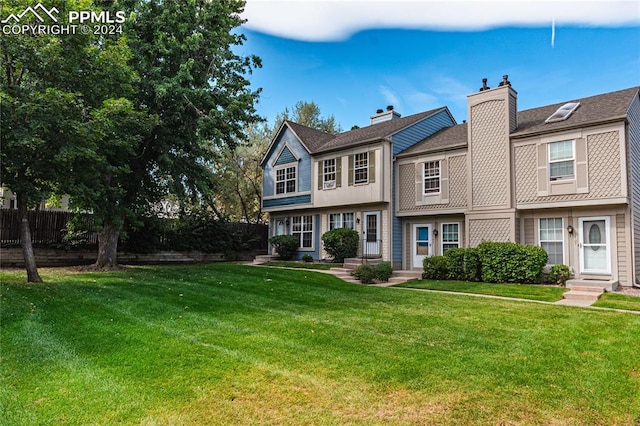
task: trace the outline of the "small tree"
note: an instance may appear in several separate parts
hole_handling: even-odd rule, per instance
[[[344,228],[338,228],[328,231],[322,235],[322,240],[326,251],[332,258],[334,263],[342,263],[345,258],[356,257],[359,241],[359,236],[358,232],[352,229]]]

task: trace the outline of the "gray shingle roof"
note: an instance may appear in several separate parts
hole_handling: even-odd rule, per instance
[[[450,149],[463,147],[467,147],[467,137],[468,125],[465,123],[442,129],[431,136],[426,138],[398,154],[398,157],[420,154],[433,151]]]
[[[617,120],[624,119],[635,96],[638,96],[639,86],[626,89],[559,103],[531,109],[518,112],[518,128],[509,137],[518,138],[530,136],[536,134],[547,133]],[[467,146],[467,123],[443,129],[431,136],[398,154],[401,157]],[[559,108],[568,102],[580,102],[580,106],[567,120],[545,124],[545,120]]]
[[[585,126],[626,117],[627,111],[634,97],[638,92],[638,86],[626,89],[602,94],[580,99],[569,100],[560,103],[522,111],[518,113],[518,128],[510,135],[515,138]],[[545,123],[545,120],[559,108],[567,102],[580,102],[580,106],[567,120],[551,123]]]
[[[384,140],[388,140],[396,133],[428,117],[446,109],[445,107],[439,108],[391,120],[333,135],[301,125],[291,121],[286,121],[286,123],[312,154],[316,154],[365,144],[376,141]]]

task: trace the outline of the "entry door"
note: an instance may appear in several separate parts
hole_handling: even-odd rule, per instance
[[[432,255],[431,251],[432,245],[430,239],[432,224],[414,224],[413,227],[412,237],[413,255],[412,268],[422,268],[424,259]]]
[[[380,224],[380,212],[366,212],[362,215],[364,216],[363,237],[363,255],[366,257],[381,257]]]
[[[285,233],[285,223],[284,219],[277,219],[276,222],[276,235],[284,235]]]
[[[580,268],[582,273],[603,274],[611,274],[610,250],[609,221],[609,217],[597,217],[593,218],[579,218],[579,229]]]

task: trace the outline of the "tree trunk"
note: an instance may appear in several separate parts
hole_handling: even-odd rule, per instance
[[[98,256],[95,264],[94,265],[95,269],[112,269],[117,268],[117,249],[120,230],[120,226],[107,220],[105,220],[102,231],[98,232]]]
[[[32,244],[30,225],[28,220],[27,207],[27,199],[19,193],[16,196],[18,209],[18,213],[20,220],[20,231],[21,245],[25,262],[27,274],[27,282],[39,283],[43,281],[38,272]]]

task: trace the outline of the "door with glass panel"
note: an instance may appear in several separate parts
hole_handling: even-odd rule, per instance
[[[412,241],[412,268],[422,268],[424,259],[427,257],[432,255],[431,250],[432,244],[430,240],[431,230],[431,224],[413,224]]]
[[[381,257],[380,224],[380,212],[367,212],[363,214],[364,219],[363,234],[363,257]]]
[[[580,268],[582,273],[593,274],[609,274],[611,273],[609,219],[608,217],[596,217],[592,218],[579,218],[579,238]]]

